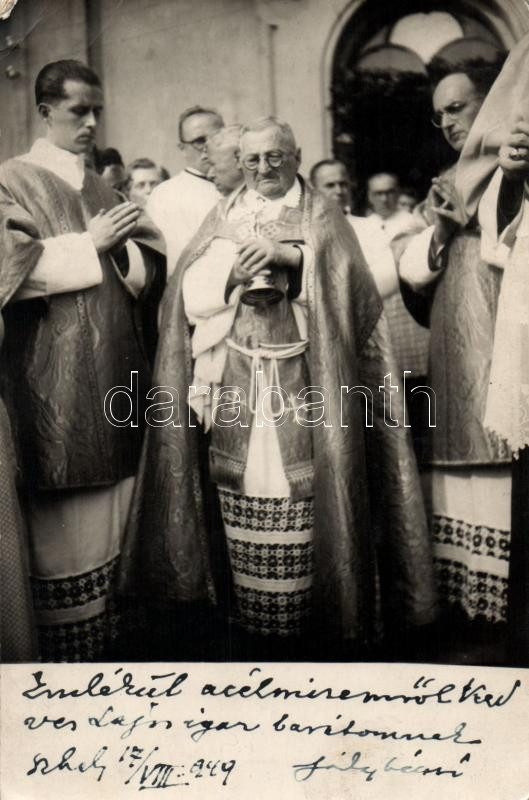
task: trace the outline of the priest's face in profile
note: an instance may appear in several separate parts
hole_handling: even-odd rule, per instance
[[[81,82],[67,79],[64,83],[64,97],[54,102],[40,104],[39,111],[47,126],[47,137],[49,141],[58,147],[73,153],[79,154],[87,152],[93,148],[95,141],[95,134],[99,118],[103,108],[103,94],[101,88]]]
[[[243,182],[243,174],[238,162],[238,149],[231,146],[221,146],[210,143],[207,149],[210,166],[208,173],[208,177],[213,181],[218,191],[225,196],[229,195],[233,191]]]
[[[280,128],[271,126],[260,131],[248,131],[242,136],[240,159],[248,189],[254,189],[266,199],[276,199],[284,196],[293,185],[300,162],[300,152]]]

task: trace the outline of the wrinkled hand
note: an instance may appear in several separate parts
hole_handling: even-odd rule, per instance
[[[301,261],[301,253],[297,248],[291,245],[279,243],[273,240],[262,237],[254,239],[247,240],[238,247],[238,255],[230,274],[229,285],[234,286],[248,281],[258,273],[269,275],[272,267],[283,267],[298,268]]]
[[[103,209],[99,211],[97,215],[90,220],[87,227],[98,253],[103,253],[122,245],[134,230],[141,212],[136,204],[127,201],[118,205],[107,211]]]
[[[499,163],[506,178],[510,180],[523,180],[529,175],[529,123],[520,118],[515,124],[500,148],[499,155]]]
[[[434,205],[432,209],[436,216],[434,235],[434,239],[437,246],[444,246],[458,228],[464,226],[465,222],[465,218],[459,197],[452,183],[442,178],[434,178],[432,182]]]

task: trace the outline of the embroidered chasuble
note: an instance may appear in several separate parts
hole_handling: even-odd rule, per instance
[[[0,210],[2,217],[1,301],[7,331],[1,355],[1,387],[10,416],[23,480],[24,506],[28,522],[32,581],[42,660],[89,660],[103,658],[109,641],[108,604],[143,433],[143,405],[151,378],[141,334],[135,296],[126,285],[115,261],[109,254],[98,255],[86,230],[87,222],[102,208],[110,208],[118,201],[98,175],[84,170],[75,156],[39,139],[28,155],[6,162],[0,168]],[[104,413],[105,395],[115,387],[128,387],[131,396],[131,372],[138,372],[139,427],[111,425]],[[130,413],[130,399],[122,391],[111,405],[115,420],[126,420]]]
[[[402,293],[411,312],[422,309],[422,321],[430,325],[430,341],[428,386],[434,391],[436,426],[429,429],[425,460],[432,468],[432,509],[431,526],[434,549],[434,561],[441,600],[449,611],[456,604],[469,619],[482,618],[492,622],[506,622],[507,609],[511,511],[511,453],[506,443],[483,425],[490,372],[498,298],[502,279],[501,270],[495,268],[482,257],[480,228],[475,217],[465,228],[458,230],[436,260],[432,258],[433,212],[434,199],[431,192],[419,210],[423,230],[409,241],[403,251],[400,264],[401,275],[408,284]],[[454,182],[456,166],[443,173],[444,180]]]

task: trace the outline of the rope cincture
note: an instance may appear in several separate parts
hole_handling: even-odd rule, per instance
[[[262,403],[264,390],[273,387],[280,387],[278,361],[295,357],[301,355],[307,350],[309,343],[307,339],[288,344],[262,344],[256,349],[246,348],[229,338],[225,340],[228,347],[246,356],[251,358],[251,377],[249,409],[251,414],[255,416],[257,407],[263,408]],[[280,419],[285,412],[284,406],[279,413],[274,413],[271,407],[273,421]],[[266,374],[265,361],[270,363],[268,378],[268,385],[263,385]],[[263,381],[257,386],[257,373],[262,373]],[[255,397],[255,405],[252,403]]]

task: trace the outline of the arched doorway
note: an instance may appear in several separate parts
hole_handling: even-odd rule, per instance
[[[369,175],[379,171],[396,172],[404,185],[414,187],[421,196],[426,193],[432,176],[453,162],[454,154],[431,123],[431,67],[438,59],[454,64],[470,60],[487,63],[501,59],[505,52],[505,41],[486,14],[480,12],[475,3],[462,0],[393,0],[390,4],[366,1],[345,24],[335,46],[332,68],[331,89],[333,125],[332,138],[334,155],[346,162],[361,187]]]

